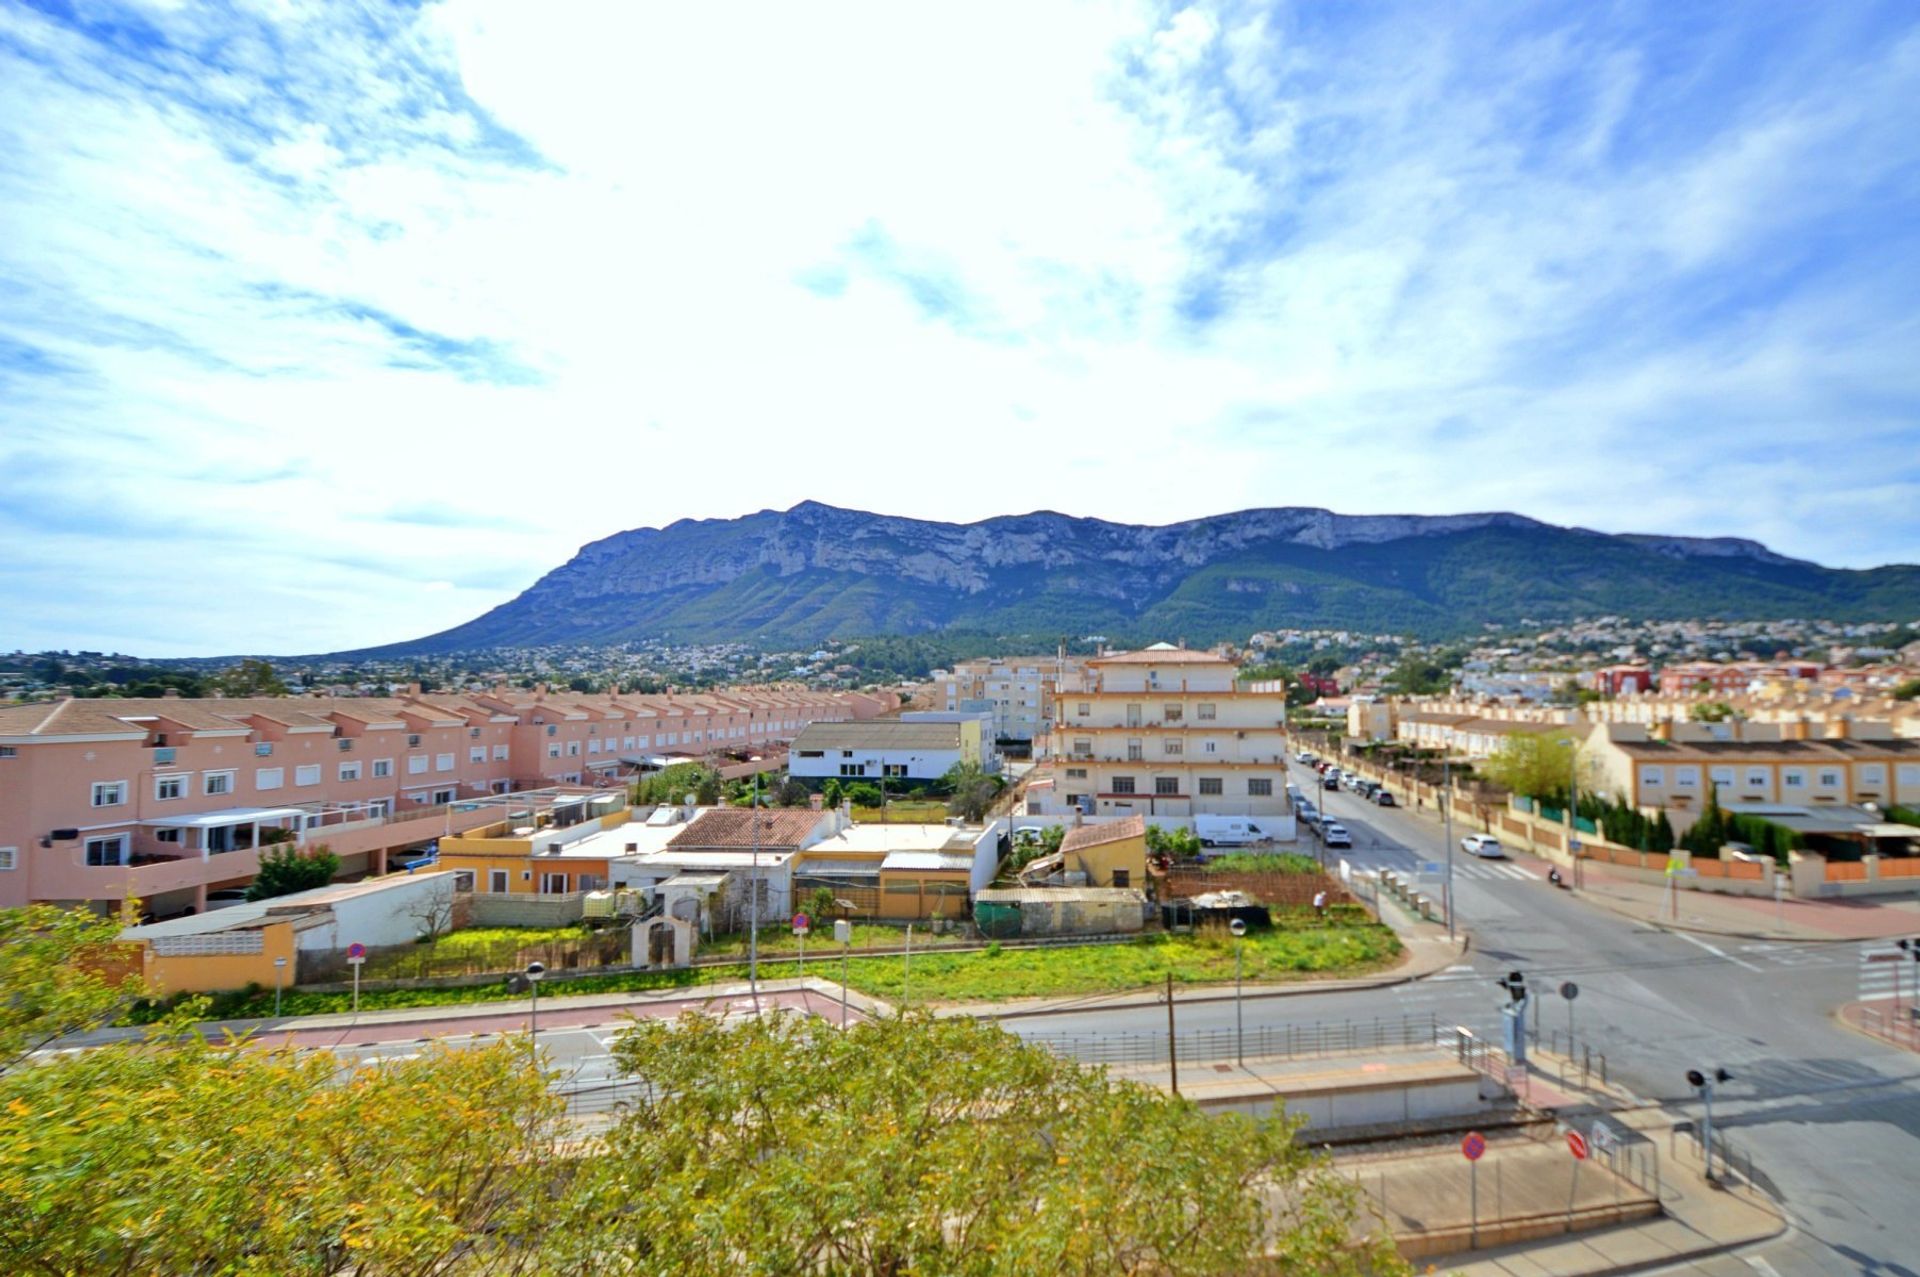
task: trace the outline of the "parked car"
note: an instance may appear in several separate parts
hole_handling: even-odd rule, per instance
[[[1299,785],[1289,783],[1285,787],[1285,791],[1290,800],[1297,803],[1303,798],[1304,792]]]
[[[1339,788],[1339,776],[1337,772],[1333,772],[1326,775],[1322,781],[1322,785],[1325,790],[1337,791]]]
[[[1296,812],[1296,819],[1301,823],[1312,827],[1318,825],[1321,819],[1321,813],[1311,804],[1303,804]]]
[[[1395,807],[1397,803],[1392,793],[1384,788],[1379,788],[1372,794],[1372,801],[1379,806],[1388,807]]]
[[[1469,854],[1483,858],[1505,858],[1505,850],[1496,838],[1488,834],[1473,834],[1462,839],[1461,848]]]
[[[1371,780],[1360,780],[1354,786],[1354,792],[1361,797],[1369,799],[1380,789],[1379,783]]]
[[[1333,821],[1328,821],[1321,827],[1320,835],[1325,846],[1329,848],[1351,848],[1353,844],[1349,833],[1343,825]]]
[[[1242,817],[1201,815],[1194,817],[1196,832],[1203,847],[1228,846],[1243,846],[1272,841],[1273,835],[1255,820]]]

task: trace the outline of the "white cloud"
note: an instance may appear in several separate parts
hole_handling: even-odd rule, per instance
[[[1675,67],[1675,50],[1721,66],[1728,51],[1660,24],[1408,10],[1375,26],[1328,13],[1123,5],[987,6],[964,19],[908,5],[701,7],[453,1],[365,20],[334,5],[277,5],[258,18],[197,6],[152,6],[146,41],[0,12],[0,465],[35,480],[0,498],[0,527],[22,550],[0,575],[14,617],[0,643],[130,646],[142,651],[311,650],[399,639],[465,620],[594,539],[628,527],[818,500],[961,520],[1039,507],[1157,522],[1265,503],[1434,512],[1500,507],[1592,527],[1765,536],[1784,551],[1852,562],[1920,555],[1912,407],[1913,228],[1896,211],[1920,150],[1890,107],[1920,81],[1911,32],[1827,32],[1816,63],[1789,33],[1737,66],[1752,84]],[[1812,474],[1792,450],[1837,428],[1861,440]],[[1869,482],[1856,524],[1800,517]]]

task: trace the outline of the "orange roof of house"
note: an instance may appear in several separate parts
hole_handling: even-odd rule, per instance
[[[722,808],[705,811],[669,841],[669,849],[688,850],[713,848],[746,849],[756,845],[754,825],[755,810]],[[757,814],[761,820],[756,844],[763,850],[798,849],[826,817],[827,813],[804,809],[762,809]]]

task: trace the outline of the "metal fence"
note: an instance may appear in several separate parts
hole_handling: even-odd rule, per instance
[[[1714,1127],[1710,1163],[1707,1159],[1702,1132],[1696,1122],[1677,1122],[1669,1131],[1669,1156],[1683,1155],[1700,1164],[1707,1178],[1728,1187],[1745,1189],[1756,1194],[1761,1193],[1755,1178],[1750,1152],[1737,1147],[1717,1122]]]
[[[1230,1027],[1174,1034],[1173,1043],[1180,1061],[1218,1061],[1243,1055],[1258,1058],[1288,1058],[1434,1046],[1449,1041],[1435,1016],[1264,1026],[1246,1030],[1243,1036]],[[1026,1041],[1085,1063],[1118,1064],[1152,1064],[1170,1059],[1167,1033],[1088,1034],[1023,1034]]]
[[[1896,1007],[1891,1011],[1881,1007],[1863,1006],[1859,1008],[1860,1028],[1892,1044],[1912,1050],[1920,1050],[1920,1020],[1916,1020],[1913,1007]]]

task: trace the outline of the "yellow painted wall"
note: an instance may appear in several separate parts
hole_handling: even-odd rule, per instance
[[[156,957],[150,945],[143,946],[143,973],[149,985],[158,994],[189,992],[212,992],[243,988],[252,983],[271,989],[276,982],[275,957],[286,957],[288,966],[279,975],[285,987],[291,988],[297,972],[293,926],[290,921],[263,925],[263,951],[257,954]]]
[[[1144,835],[1077,849],[1066,854],[1064,869],[1069,872],[1085,872],[1090,886],[1112,887],[1114,870],[1126,870],[1129,874],[1128,887],[1141,888],[1145,884],[1147,847]]]
[[[964,871],[909,870],[881,873],[879,881],[879,918],[899,921],[919,921],[930,917],[937,909],[947,919],[965,919],[970,874]],[[936,885],[947,888],[943,893]]]

